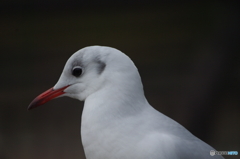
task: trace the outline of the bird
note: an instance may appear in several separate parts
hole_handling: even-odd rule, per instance
[[[119,50],[111,47],[94,45],[85,47],[76,52],[67,60],[59,79],[53,87],[36,97],[28,106],[28,110],[30,110],[44,104],[49,101],[56,98],[65,96],[84,101],[84,104],[81,119],[81,135],[83,148],[87,159],[223,159],[222,155],[210,155],[210,151],[216,151],[215,149],[195,136],[184,127],[174,120],[158,111],[149,104],[144,94],[143,86],[140,75],[137,68],[131,59],[125,54]]]

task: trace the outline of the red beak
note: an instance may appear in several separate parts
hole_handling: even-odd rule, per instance
[[[29,110],[44,104],[49,101],[65,93],[66,92],[62,92],[69,86],[64,86],[66,87],[63,87],[59,89],[53,90],[55,89],[51,88],[48,90],[44,92],[35,98],[30,104],[28,108],[28,110]]]

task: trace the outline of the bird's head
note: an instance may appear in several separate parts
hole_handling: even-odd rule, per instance
[[[28,110],[44,104],[52,99],[59,97],[66,96],[84,101],[88,96],[104,88],[109,87],[116,87],[124,83],[127,87],[129,84],[134,85],[138,84],[142,88],[140,77],[136,68],[131,59],[120,51],[116,49],[110,47],[98,46],[89,46],[91,47],[86,47],[78,51],[71,56],[66,63],[62,73],[58,81],[55,86],[46,91],[35,98],[29,105]]]

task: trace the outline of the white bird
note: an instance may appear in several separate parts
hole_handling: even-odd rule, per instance
[[[81,101],[85,101],[82,115],[81,132],[82,142],[85,154],[87,159],[214,159],[222,159],[223,157],[219,155],[210,156],[210,151],[215,149],[196,137],[181,125],[175,121],[154,109],[148,102],[144,94],[143,87],[140,76],[136,67],[130,58],[120,51],[111,47],[97,46],[90,46],[82,49],[73,54],[68,60],[58,81],[55,86],[35,98],[27,109],[31,109],[43,104],[57,97],[67,96]]]

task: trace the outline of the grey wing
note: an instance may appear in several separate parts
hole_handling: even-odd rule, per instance
[[[149,150],[145,157],[149,159],[224,159],[222,156],[218,155],[211,156],[209,151],[214,150],[216,150],[204,142],[192,135],[193,136],[189,139],[185,139],[171,134],[161,133],[151,133],[141,141],[141,152],[146,152],[146,150]]]
[[[178,154],[179,158],[180,159],[186,159],[190,158],[199,159],[222,159],[224,158],[220,155],[210,155],[210,153],[213,149],[214,151],[216,150],[204,142],[197,138],[193,139],[195,140],[183,140],[183,139],[177,143],[176,144],[176,153]]]
[[[210,155],[210,151],[213,150],[215,151],[216,150],[209,145],[197,138],[191,134],[192,136],[192,137],[185,139],[187,138],[181,138],[177,136],[172,135],[168,135],[167,140],[169,140],[168,144],[172,145],[172,149],[167,152],[169,152],[169,156],[171,159],[171,155],[173,155],[173,158],[180,159],[222,159],[224,158],[220,155]],[[173,154],[170,153],[174,153],[174,156]],[[165,142],[167,142],[166,140]],[[168,158],[167,156],[166,158]]]

